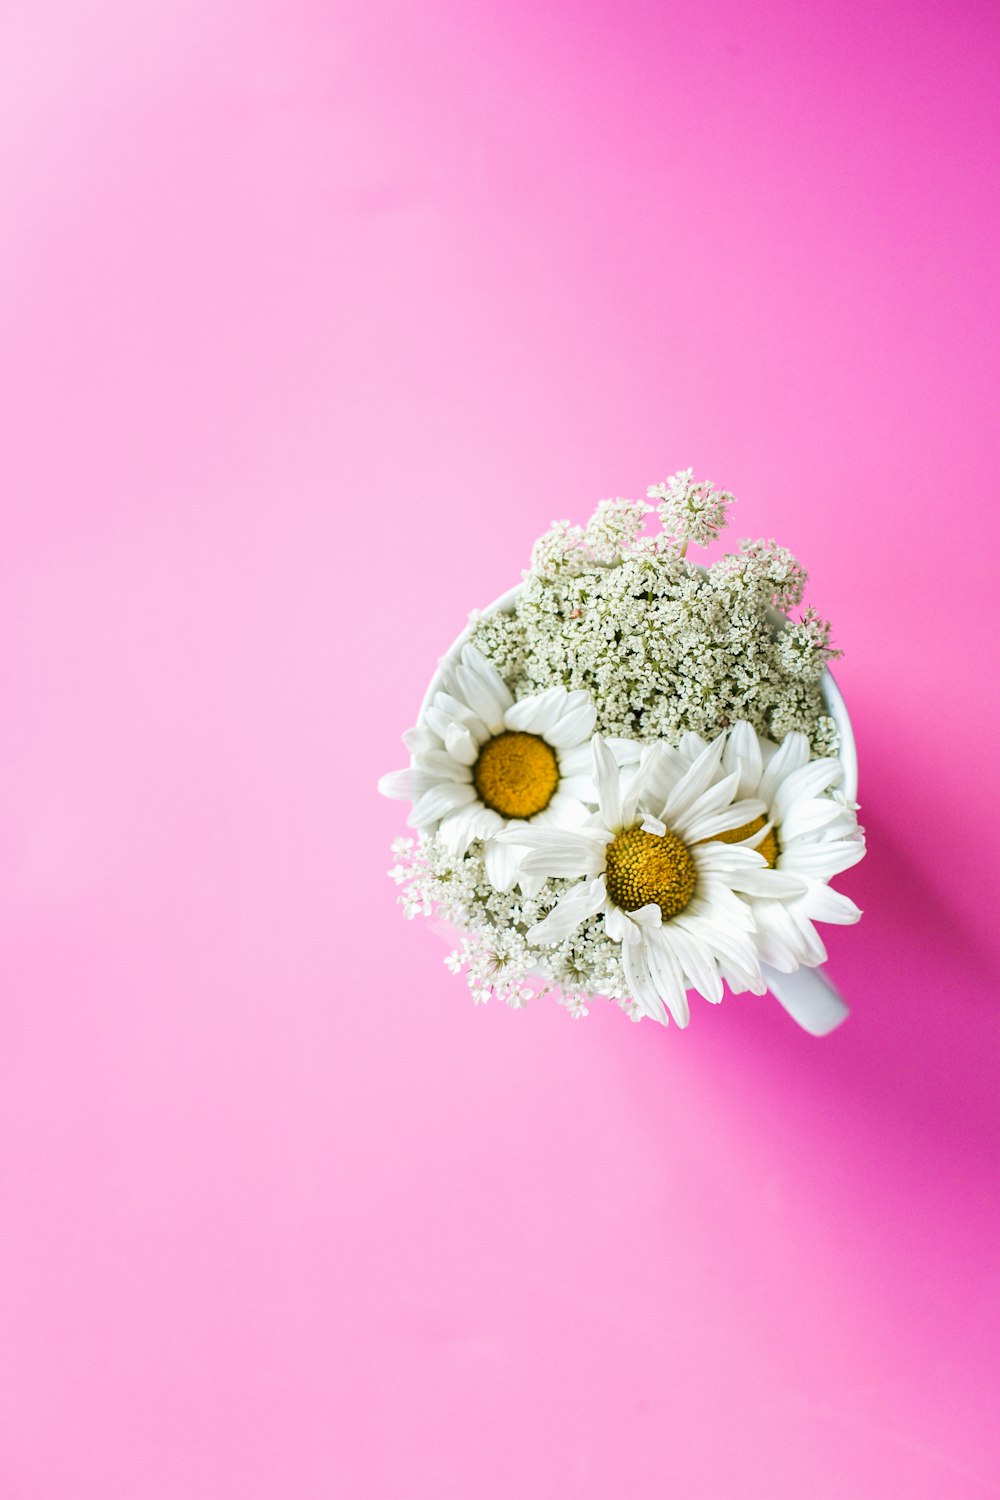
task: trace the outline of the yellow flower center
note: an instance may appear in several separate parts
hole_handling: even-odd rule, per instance
[[[738,828],[726,831],[701,842],[720,841],[728,843],[738,843],[756,833],[765,826],[766,820],[762,815],[751,822]],[[776,868],[779,851],[778,839],[773,827],[756,846],[756,851],[763,855],[769,867]]]
[[[606,850],[606,887],[609,899],[624,911],[633,911],[651,903],[659,906],[665,920],[677,915],[689,904],[694,895],[697,877],[696,867],[689,849],[679,837],[669,830],[662,836],[646,832],[637,825],[617,835]]]
[[[506,818],[530,818],[547,807],[559,783],[558,761],[552,747],[540,736],[518,731],[507,731],[493,737],[483,745],[472,771],[474,785],[481,802]]]

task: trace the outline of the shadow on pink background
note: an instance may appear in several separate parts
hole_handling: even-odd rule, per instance
[[[988,5],[513,4],[41,1],[0,17],[3,583],[0,595],[0,950],[3,976],[0,1487],[4,1500],[266,1500],[647,1497],[988,1497],[1000,1494],[1000,1335],[996,720],[997,16]],[[867,910],[860,928],[831,932],[831,970],[854,1007],[850,1023],[823,1043],[802,1035],[769,998],[698,1006],[688,1033],[631,1025],[607,1008],[576,1025],[550,1001],[522,1013],[474,1009],[427,926],[403,922],[384,874],[402,813],[375,797],[436,660],[472,608],[515,583],[538,531],[689,464],[740,496],[736,534],[775,535],[801,555],[846,655],[838,670],[858,731],[870,858],[840,882]]]

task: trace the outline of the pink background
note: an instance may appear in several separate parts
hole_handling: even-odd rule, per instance
[[[0,1220],[0,1492],[5,1500],[425,1500],[592,1497],[992,1497],[1000,1494],[1000,1332],[996,718],[997,380],[997,11],[988,4],[609,3],[502,0],[39,0],[5,5],[0,22],[3,581],[1,593],[2,1213]],[[688,1033],[631,1025],[608,1007],[577,1025],[550,1001],[522,1014],[473,1007],[427,926],[403,922],[384,874],[403,810],[375,797],[435,661],[468,612],[515,582],[538,531],[689,464],[740,496],[737,534],[774,534],[801,554],[847,656],[838,672],[857,724],[871,858],[840,881],[868,910],[860,929],[831,931],[831,967],[855,1013],[824,1043],[801,1034],[770,999],[698,1005]]]

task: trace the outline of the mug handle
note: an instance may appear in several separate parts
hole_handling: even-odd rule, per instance
[[[798,1024],[811,1035],[822,1036],[831,1032],[847,1018],[849,1010],[836,988],[825,976],[821,968],[801,968],[793,973],[783,973],[767,965],[762,965],[762,970],[770,990]]]

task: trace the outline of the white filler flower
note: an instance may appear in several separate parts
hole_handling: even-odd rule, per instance
[[[764,812],[764,804],[756,798],[737,799],[740,772],[718,776],[726,736],[723,732],[690,763],[663,742],[646,747],[635,771],[621,770],[601,735],[593,735],[592,749],[599,810],[580,830],[536,829],[500,833],[500,841],[520,844],[520,870],[575,881],[543,920],[527,932],[529,943],[558,943],[585,922],[600,914],[607,937],[621,945],[622,966],[633,998],[644,1014],[666,1024],[668,1010],[681,1027],[691,1018],[686,991],[690,986],[714,1003],[722,999],[724,978],[736,990],[766,990],[752,940],[753,920],[749,907],[735,892],[755,892],[767,868],[764,856],[745,846],[718,842],[718,834],[743,826]]]
[[[811,759],[808,738],[801,732],[788,733],[779,747],[759,737],[748,723],[738,722],[729,730],[719,774],[738,774],[738,796],[759,799],[765,812],[747,826],[717,835],[721,840],[758,849],[769,865],[754,891],[747,894],[756,929],[756,941],[761,961],[785,973],[825,962],[827,951],[814,925],[815,920],[845,925],[857,922],[862,913],[852,900],[829,887],[829,879],[857,863],[865,854],[864,834],[856,819],[857,805],[835,790],[843,775],[839,760],[831,757]],[[706,741],[691,733],[680,742],[679,754],[690,762],[703,754]]]
[[[590,771],[589,743],[597,715],[589,693],[556,686],[516,701],[500,675],[473,644],[465,645],[458,663],[446,667],[443,690],[437,691],[420,724],[402,736],[412,756],[410,768],[381,777],[378,789],[385,795],[413,802],[408,825],[436,835],[455,856],[462,856],[475,838],[483,840],[487,874],[497,890],[509,890],[519,876],[515,849],[496,843],[494,835],[505,829],[542,825],[573,826],[584,822],[596,796]],[[528,882],[529,888],[540,889],[542,880]]]

